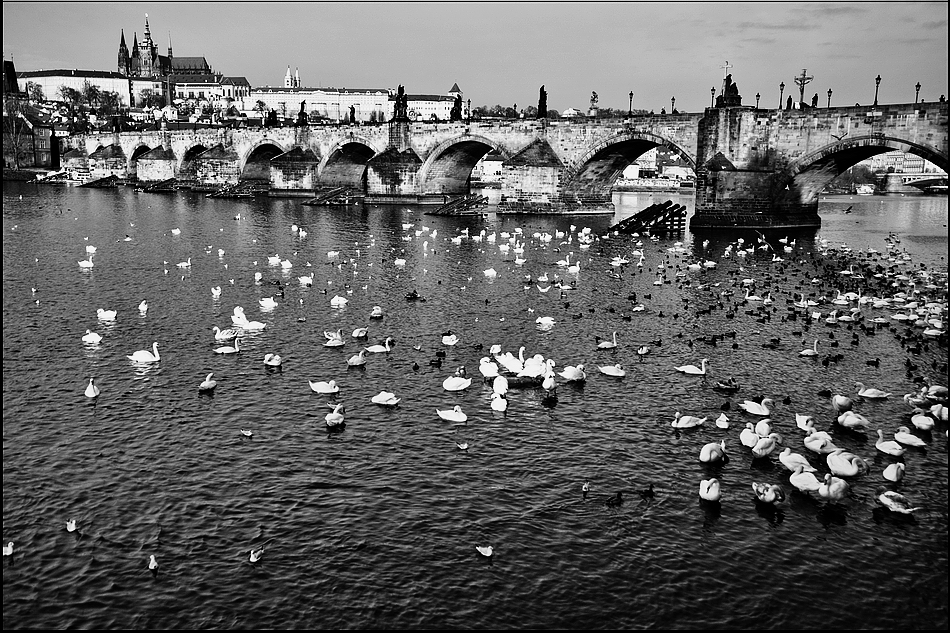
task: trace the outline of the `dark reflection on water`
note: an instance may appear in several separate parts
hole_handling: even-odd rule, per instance
[[[881,509],[875,498],[891,461],[873,448],[877,427],[890,438],[912,410],[899,396],[917,390],[920,375],[946,384],[946,347],[904,338],[913,327],[889,322],[874,330],[790,318],[798,291],[824,302],[814,309],[829,314],[838,289],[892,294],[901,289],[872,281],[842,281],[836,271],[862,258],[839,247],[885,251],[884,237],[897,231],[913,265],[946,268],[946,199],[824,200],[820,233],[796,236],[792,253],[783,252],[785,234],[767,236],[771,249],[723,257],[734,236],[683,236],[684,244],[605,235],[610,223],[650,203],[642,196],[620,195],[618,217],[438,218],[410,208],[324,209],[276,198],[244,201],[4,184],[3,218],[4,541],[14,541],[15,554],[4,558],[4,627],[147,628],[915,628],[947,627],[947,426],[922,435],[928,447],[907,451],[901,492],[924,508],[909,519]],[[804,447],[794,413],[807,413],[841,445],[872,465],[837,506],[794,490],[776,452],[754,460],[737,436],[751,417],[736,405],[761,396],[773,398],[772,427],[824,475],[828,465]],[[492,345],[556,360],[555,371],[583,363],[589,378],[580,386],[559,380],[555,397],[536,387],[511,387],[507,412],[494,412],[478,363]],[[216,355],[212,326],[226,328],[235,305],[267,328],[242,334],[240,354]],[[822,389],[849,394],[873,426],[866,434],[840,429]],[[751,482],[779,483],[788,497],[778,509],[755,501]],[[725,438],[730,461],[715,468],[698,461],[701,446]],[[391,336],[391,352],[368,355],[364,368],[347,368],[346,358]],[[712,475],[723,483],[721,503],[699,500],[698,482]],[[756,293],[771,292],[771,309],[743,302],[743,278],[754,278]],[[441,382],[464,364],[473,384],[462,392],[445,391]],[[856,379],[895,394],[882,402],[856,397]],[[345,429],[327,432],[328,403],[345,403]],[[125,357],[158,341],[161,361],[142,365]],[[708,418],[698,429],[672,429],[675,411]],[[681,375],[673,367],[709,359],[707,377]],[[468,416],[465,423],[444,422],[435,413],[458,404]],[[734,395],[716,392],[713,385],[732,375],[742,387]],[[338,394],[314,394],[307,381],[338,382]],[[384,389],[402,399],[391,409],[370,401]],[[809,361],[797,353],[817,337],[821,356]],[[198,393],[198,384],[212,371],[218,384],[213,394]],[[90,376],[103,390],[96,402],[82,395]],[[618,348],[598,351],[595,340],[615,332]],[[596,369],[617,362],[628,372],[619,380]],[[346,344],[327,348],[324,332],[339,329]],[[87,245],[97,246],[93,269],[80,269]],[[96,308],[118,310],[116,322],[98,322]],[[897,311],[864,307],[865,322]],[[96,346],[81,343],[86,328],[104,336]],[[279,371],[263,365],[266,353],[281,354]],[[935,289],[918,289],[945,302],[946,279]],[[586,226],[596,239],[586,248],[578,241]],[[461,339],[454,347],[440,341],[449,329]],[[604,503],[620,490],[626,500],[617,508]],[[577,274],[555,264],[569,254]],[[713,424],[722,412],[732,421],[727,430]],[[264,545],[262,560],[250,563],[250,550]],[[259,299],[274,296],[277,308],[261,309]],[[367,340],[352,339],[356,327],[368,327]],[[495,547],[491,559],[475,551],[481,544]],[[610,265],[615,255],[631,260],[623,269]],[[554,327],[538,328],[538,317],[553,317]],[[160,565],[154,576],[146,566],[152,553]],[[293,268],[267,263],[276,254]],[[555,274],[569,287],[550,289]],[[688,269],[709,259],[717,268]],[[368,318],[377,304],[385,318]],[[652,482],[655,498],[640,497]],[[755,231],[742,239],[759,246]],[[427,300],[406,301],[412,290]]]

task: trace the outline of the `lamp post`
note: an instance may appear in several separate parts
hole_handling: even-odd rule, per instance
[[[782,108],[784,90],[785,86],[784,82],[780,82],[780,89],[779,110],[783,109]]]
[[[628,116],[632,116],[632,104],[634,95],[633,91],[630,91],[628,97],[629,95],[629,105]]]
[[[715,87],[711,87],[711,102],[710,107],[714,107],[715,93]]]
[[[877,75],[875,79],[875,93],[873,105],[876,107],[878,104],[878,94],[879,86],[881,82],[881,76]]]
[[[671,114],[673,114],[675,110],[675,96],[673,97],[671,97]]]
[[[761,94],[757,92],[755,96],[756,100],[756,109],[758,109],[759,105],[760,95]]]
[[[920,82],[917,82],[915,86],[916,91],[915,96],[915,106],[918,102],[919,100],[919,94],[921,86]]]
[[[827,107],[830,108],[831,99],[832,95],[832,89],[829,88],[827,94],[828,101],[827,102]]]

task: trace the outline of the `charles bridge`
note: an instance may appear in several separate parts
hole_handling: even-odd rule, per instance
[[[116,176],[150,183],[173,179],[207,189],[248,181],[268,181],[271,195],[310,196],[325,187],[344,187],[364,193],[368,202],[426,203],[468,193],[472,169],[483,156],[495,150],[502,158],[500,211],[577,213],[612,212],[611,187],[625,168],[649,149],[660,146],[679,154],[696,173],[695,208],[691,229],[746,227],[819,227],[818,195],[827,184],[850,167],[877,154],[897,150],[921,156],[946,171],[948,167],[947,106],[946,102],[784,110],[760,109],[749,106],[709,107],[704,112],[633,116],[621,119],[507,120],[263,128],[168,130],[80,135],[67,138],[64,165],[88,169],[92,177]]]

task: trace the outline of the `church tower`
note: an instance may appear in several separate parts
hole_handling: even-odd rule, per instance
[[[173,59],[172,45],[170,32],[169,31],[168,40],[169,42],[167,55],[169,60]]]
[[[124,75],[128,76],[130,71],[129,64],[129,51],[124,38],[124,29],[122,30],[118,53],[118,72]]]
[[[299,72],[299,68],[295,68],[295,70],[294,87],[299,88],[301,87],[300,80]]]
[[[293,87],[293,77],[291,73],[291,69],[289,65],[288,65],[284,80],[284,87],[288,88]]]

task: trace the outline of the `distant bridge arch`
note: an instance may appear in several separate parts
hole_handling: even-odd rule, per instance
[[[567,175],[566,188],[577,191],[595,189],[608,191],[625,169],[644,153],[656,147],[667,147],[685,160],[690,168],[695,170],[696,158],[688,151],[671,140],[655,133],[639,130],[632,130],[619,133],[599,141],[582,153],[576,162],[567,166]]]
[[[273,139],[265,138],[252,145],[239,163],[240,180],[247,180],[270,181],[270,160],[288,150]]]
[[[362,190],[365,185],[367,165],[370,159],[378,153],[369,140],[355,135],[350,135],[332,146],[321,159],[318,168],[318,172],[321,182],[333,186],[344,186]]]
[[[499,143],[482,135],[468,133],[444,140],[433,148],[419,170],[419,182],[422,193],[468,194],[471,173],[478,162],[491,151],[495,151],[505,159],[510,158],[510,152]]]
[[[790,163],[775,179],[777,199],[781,201],[809,204],[817,201],[820,193],[828,184],[851,167],[873,156],[893,151],[901,151],[919,156],[946,171],[948,166],[948,157],[933,148],[909,140],[881,134],[873,134],[837,141],[825,146]]]

